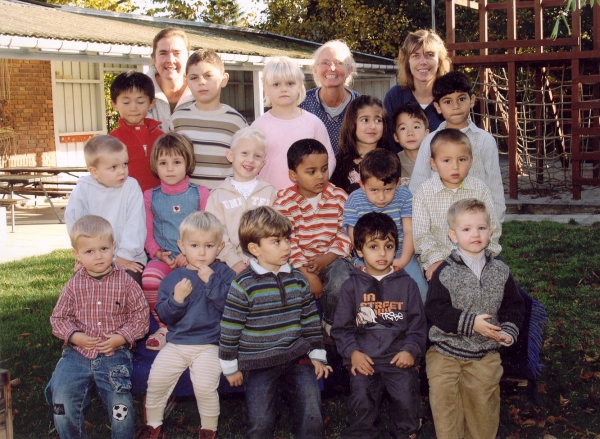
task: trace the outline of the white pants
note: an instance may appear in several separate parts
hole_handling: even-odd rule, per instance
[[[192,383],[203,428],[216,430],[216,425],[212,428],[208,419],[204,422],[203,417],[208,418],[218,418],[220,411],[219,398],[217,390],[222,372],[218,356],[218,345],[187,345],[167,343],[165,347],[159,352],[152,365],[148,380],[148,386],[146,400],[146,413],[148,423],[162,423],[165,408],[169,398],[182,373],[189,368]]]

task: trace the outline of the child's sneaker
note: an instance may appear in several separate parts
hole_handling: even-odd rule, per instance
[[[146,342],[146,348],[149,350],[161,350],[166,344],[166,334],[168,333],[168,329],[165,327],[160,327],[153,335],[149,336]]]
[[[217,431],[212,430],[208,429],[200,429],[199,435],[199,439],[216,439],[217,437]]]
[[[149,425],[145,425],[141,430],[139,430],[136,434],[135,438],[142,439],[165,439],[166,437],[165,433],[162,430],[161,425],[155,428]]]

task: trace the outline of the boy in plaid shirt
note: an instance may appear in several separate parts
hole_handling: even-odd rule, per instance
[[[62,439],[85,437],[83,411],[89,403],[89,392],[95,384],[101,400],[108,411],[113,439],[133,438],[135,430],[134,410],[131,392],[132,355],[129,349],[135,345],[135,340],[143,337],[149,330],[148,306],[141,288],[132,277],[128,275],[125,268],[113,262],[115,243],[110,222],[98,216],[87,215],[76,221],[69,230],[74,256],[82,266],[69,281],[61,293],[50,320],[53,334],[64,341],[62,357],[53,374],[50,385],[54,421],[57,432]]]

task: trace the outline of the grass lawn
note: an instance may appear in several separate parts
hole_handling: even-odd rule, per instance
[[[503,388],[499,438],[600,438],[600,301],[600,225],[583,227],[573,224],[511,222],[504,225],[503,256],[521,286],[545,305],[550,317],[544,333],[543,371],[538,383],[541,405],[536,407],[524,391]],[[52,335],[49,318],[59,293],[72,274],[72,254],[68,251],[57,251],[48,255],[0,265],[0,368],[9,369],[13,380],[20,381],[13,388],[13,398],[15,438],[33,438],[58,437],[47,421],[48,408],[43,397],[43,390],[60,356],[61,342]],[[170,438],[196,438],[199,417],[193,400],[186,400],[177,406],[164,425]],[[243,399],[238,395],[223,395],[221,399],[222,408],[219,432],[222,439],[243,438]],[[323,409],[328,437],[336,438],[345,424],[346,395],[341,390],[324,396]],[[95,399],[86,417],[89,437],[110,437],[108,417]],[[288,415],[284,409],[277,434],[285,438],[291,437],[288,426]],[[435,438],[430,414],[426,419],[420,438]],[[385,429],[387,423],[386,404],[384,404],[380,428],[382,438],[389,437]],[[136,398],[137,421],[141,424],[142,398]]]

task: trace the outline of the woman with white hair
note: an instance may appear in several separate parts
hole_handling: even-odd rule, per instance
[[[358,92],[347,88],[355,75],[356,64],[348,47],[344,41],[338,40],[327,41],[313,53],[313,65],[314,79],[318,86],[306,92],[306,99],[299,107],[317,116],[326,126],[334,152],[339,153],[338,145],[342,124],[347,106],[354,99],[359,96]]]

